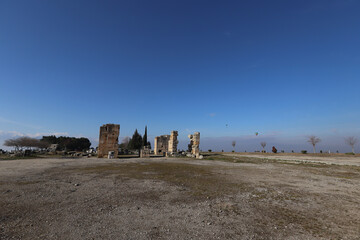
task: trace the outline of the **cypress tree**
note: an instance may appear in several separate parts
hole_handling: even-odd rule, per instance
[[[145,127],[145,131],[142,141],[142,146],[147,146],[148,145],[147,136],[147,126]]]
[[[136,129],[128,145],[128,148],[131,150],[137,150],[141,149],[142,143],[142,136],[138,133],[137,129]]]

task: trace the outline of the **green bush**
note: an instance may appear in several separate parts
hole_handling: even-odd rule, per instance
[[[302,155],[303,154],[307,154],[307,150],[301,150]]]
[[[210,150],[209,148],[208,152],[212,152],[211,148]]]
[[[349,153],[344,153],[347,155],[356,155],[352,152],[347,152]]]

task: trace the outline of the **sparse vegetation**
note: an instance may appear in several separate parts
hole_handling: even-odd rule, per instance
[[[126,164],[111,164],[99,166],[93,166],[80,169],[80,171],[90,173],[112,175],[119,179],[129,178],[162,180],[181,187],[189,188],[192,197],[201,198],[221,196],[222,194],[234,192],[237,187],[246,187],[239,184],[229,182],[224,179],[221,179],[212,173],[213,167],[209,166],[200,166],[178,163],[150,163],[144,164],[128,163]],[[151,174],[143,174],[145,173],[153,173]]]
[[[277,148],[276,150],[275,146],[272,147],[272,152],[275,153],[277,153]]]
[[[313,135],[308,137],[308,142],[312,144],[313,148],[313,153],[316,153],[316,148],[315,148],[317,143],[321,142],[321,139]]]
[[[349,152],[344,154],[348,155],[355,155],[355,153],[351,152]]]
[[[353,136],[349,137],[348,136],[345,140],[345,143],[350,146],[352,147],[352,153],[356,154],[355,153],[354,148],[355,144],[359,143],[358,142],[358,139]]]
[[[262,142],[260,143],[263,149],[262,152],[266,153],[265,152],[265,148],[267,144],[266,142]]]

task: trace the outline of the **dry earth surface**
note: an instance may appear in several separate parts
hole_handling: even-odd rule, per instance
[[[209,155],[203,161],[185,158],[115,159],[80,158],[76,159],[50,158],[0,161],[0,239],[360,239],[360,158],[355,156],[347,160],[336,156],[318,158],[289,155],[243,154],[230,153]]]
[[[223,155],[228,156],[237,157],[241,156],[242,157],[249,157],[254,158],[267,159],[280,160],[289,162],[294,162],[317,163],[334,164],[339,165],[347,165],[360,166],[360,154],[355,155],[337,154],[297,154],[299,153],[291,154],[286,153],[284,154],[280,153],[276,154],[270,153],[263,154],[255,153],[223,153]]]

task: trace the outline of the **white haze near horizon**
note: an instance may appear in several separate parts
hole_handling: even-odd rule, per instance
[[[233,150],[232,143],[234,141],[236,141],[235,152],[248,152],[261,151],[262,149],[261,142],[266,142],[265,150],[270,153],[274,145],[278,151],[284,150],[286,152],[291,152],[292,150],[295,152],[299,152],[302,150],[306,150],[309,152],[313,152],[313,148],[311,144],[306,141],[309,140],[305,137],[300,137],[291,139],[268,137],[251,138],[233,137],[229,137],[205,138],[201,139],[200,149],[207,152],[210,148],[213,151],[222,151],[229,152]],[[316,152],[322,151],[327,152],[329,151],[334,152],[338,151],[341,153],[351,152],[351,147],[345,144],[345,137],[331,137],[323,138],[319,137],[323,140],[316,145]],[[355,151],[359,148],[356,144]]]

